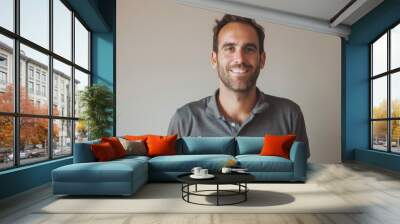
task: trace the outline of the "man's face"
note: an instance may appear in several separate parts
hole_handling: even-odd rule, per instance
[[[260,53],[258,37],[255,29],[249,25],[235,22],[231,22],[224,26],[220,31],[218,37],[218,53],[214,52],[213,51],[211,60],[213,68],[217,70],[220,79],[224,86],[233,91],[238,92],[247,92],[255,86],[260,70],[264,67],[265,61],[265,53]]]

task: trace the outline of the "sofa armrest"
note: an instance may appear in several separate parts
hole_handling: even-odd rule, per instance
[[[78,163],[95,162],[96,160],[91,150],[91,146],[92,144],[96,144],[100,142],[99,140],[94,140],[96,141],[91,141],[79,143],[75,143],[74,148],[73,159],[73,163]]]
[[[307,167],[307,163],[306,146],[304,142],[295,141],[292,145],[290,152],[290,159],[293,163],[293,177],[295,181],[305,181],[306,179]]]

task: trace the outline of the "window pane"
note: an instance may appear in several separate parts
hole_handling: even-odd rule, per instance
[[[88,131],[87,127],[86,122],[82,120],[77,120],[79,121],[75,121],[75,143],[79,142],[83,142],[88,140]]]
[[[80,95],[83,90],[89,85],[89,75],[80,71],[80,70],[75,69],[75,117],[80,117],[81,112],[80,101]]]
[[[48,106],[49,102],[48,93],[48,64],[49,58],[48,56],[37,51],[22,44],[21,43],[20,76],[20,80],[21,84],[20,91],[20,107],[21,113],[29,114],[33,114],[48,115]]]
[[[371,118],[387,118],[387,77],[385,76],[373,80],[373,117]]]
[[[373,149],[381,150],[383,151],[387,151],[387,121],[373,121],[372,123],[372,127],[373,137],[372,135],[373,143]]]
[[[80,22],[76,17],[75,19],[75,63],[79,65],[84,68],[89,69],[89,54],[88,50],[89,46],[89,33],[86,29]]]
[[[0,35],[0,111],[5,112],[14,112],[14,84],[13,78],[14,80],[13,73],[13,40],[2,35]]]
[[[59,0],[53,0],[53,15],[54,19],[53,24],[53,51],[58,54],[70,60],[71,60],[71,52],[72,44],[71,46],[72,24],[71,25],[72,12]]]
[[[14,31],[13,26],[13,19],[14,13],[13,4],[13,0],[1,0],[0,3],[0,7],[1,11],[0,16],[0,26],[7,29],[11,31]]]
[[[20,164],[26,164],[48,159],[49,158],[48,147],[48,119],[38,118],[21,117],[20,120]]]
[[[394,69],[400,67],[400,24],[391,30],[391,69]]]
[[[72,117],[72,85],[71,66],[65,64],[59,61],[54,59],[53,62],[53,115],[67,117]]]
[[[392,140],[391,147],[391,151],[393,152],[400,153],[400,120],[394,120],[392,121],[391,122],[391,142]]]
[[[400,72],[398,72],[396,73],[391,75],[391,116],[394,117],[400,118]]]
[[[34,42],[39,45],[43,47],[48,48],[49,42],[49,0],[20,0],[20,31],[21,35],[29,40]]]
[[[72,147],[71,149],[72,141],[72,121],[70,120],[54,120],[53,123],[53,131],[52,135],[53,139],[53,157],[58,157],[72,154]]]
[[[0,166],[0,170],[3,169],[7,168],[12,167],[14,163],[13,148],[13,118],[9,116],[0,116]]]
[[[373,44],[373,70],[373,76],[387,71],[387,33],[380,38]]]

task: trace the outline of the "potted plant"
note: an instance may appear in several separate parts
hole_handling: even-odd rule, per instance
[[[107,136],[110,136],[109,130],[112,125],[113,105],[113,94],[107,86],[100,84],[95,84],[87,87],[81,92],[80,91],[79,105],[82,109],[82,113],[81,117],[83,121],[79,123],[81,127],[83,125],[87,127],[88,136],[89,140],[91,140]]]

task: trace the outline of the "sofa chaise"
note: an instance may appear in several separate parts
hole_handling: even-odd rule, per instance
[[[73,160],[73,164],[60,167],[52,171],[52,185],[54,194],[81,195],[132,195],[142,186],[148,182],[176,181],[176,177],[181,174],[190,172],[193,167],[199,166],[208,169],[212,172],[217,172],[231,160],[236,160],[239,166],[246,169],[260,182],[305,182],[307,165],[306,148],[304,142],[293,142],[290,152],[290,159],[273,156],[260,156],[259,154],[264,142],[264,137],[184,137],[177,140],[176,145],[177,154],[153,157],[141,156],[129,156],[116,160],[104,162],[96,162],[90,146],[100,141],[91,141],[75,144]]]

